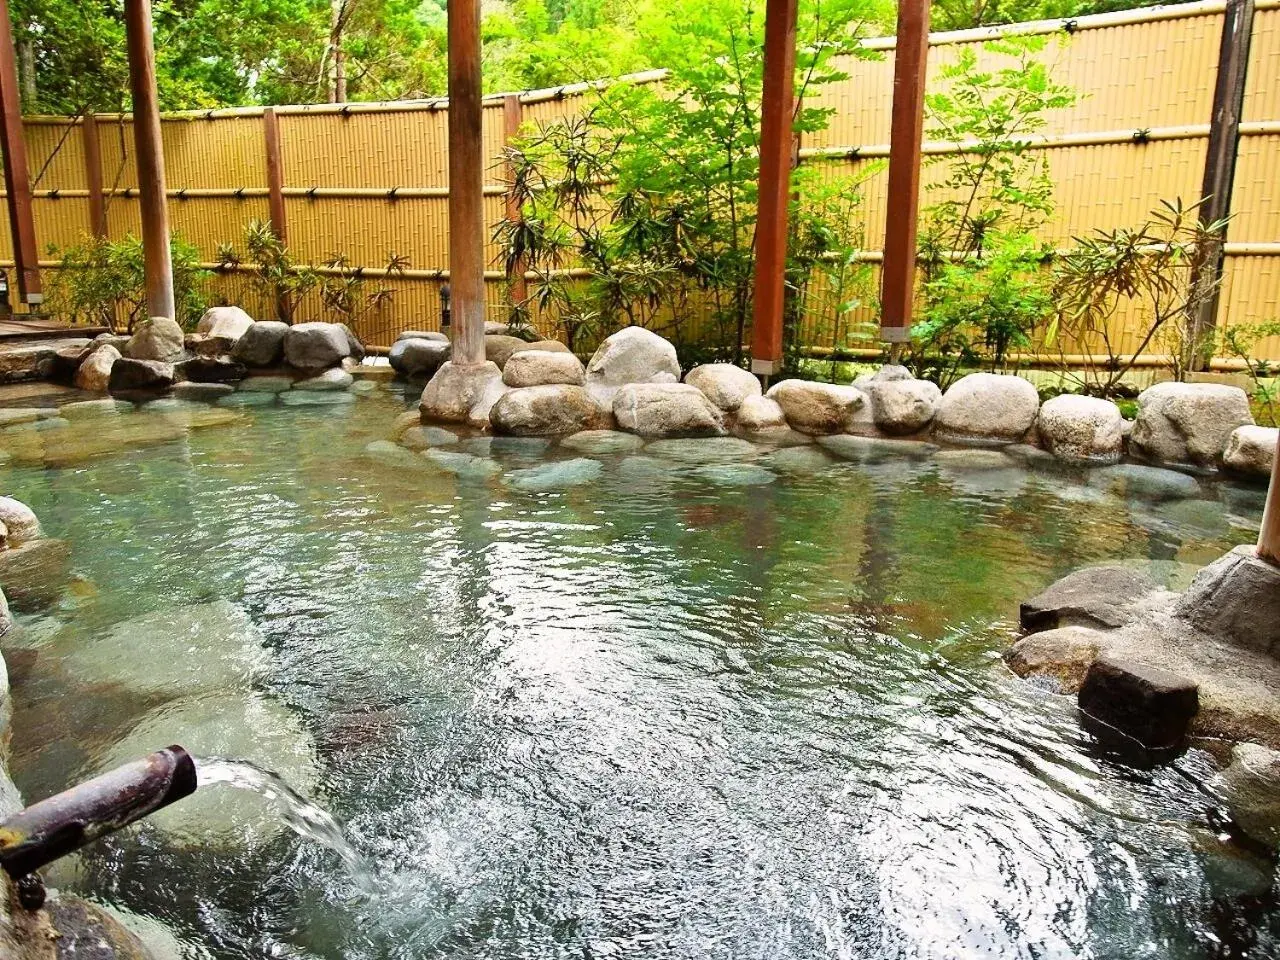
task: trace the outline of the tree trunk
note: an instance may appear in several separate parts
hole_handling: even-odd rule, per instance
[[[329,44],[330,48],[330,74],[329,97],[330,102],[337,103],[345,102],[347,97],[344,55],[342,44],[346,13],[346,0],[330,0],[331,16]]]
[[[37,79],[35,53],[34,46],[30,40],[22,40],[17,45],[17,51],[19,60],[20,86],[20,98],[25,111],[30,112],[34,109],[37,97]]]

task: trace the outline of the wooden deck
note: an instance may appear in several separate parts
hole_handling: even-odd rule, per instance
[[[0,318],[0,342],[19,340],[23,341],[53,339],[65,337],[94,337],[109,330],[102,326],[74,326],[44,317],[34,317],[28,318],[20,315]]]

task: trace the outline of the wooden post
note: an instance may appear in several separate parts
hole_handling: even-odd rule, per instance
[[[458,365],[479,364],[485,361],[484,325],[485,321],[483,179],[486,167],[482,143],[482,122],[480,0],[448,0],[448,92],[449,226],[450,282],[454,335],[452,361]]]
[[[1278,438],[1277,447],[1257,549],[1257,553],[1260,558],[1280,567],[1280,438]]]
[[[766,13],[758,210],[751,347],[751,371],[767,379],[779,371],[783,355],[783,316],[785,304],[785,273],[788,231],[787,225],[793,152],[792,119],[793,115],[797,0],[767,0]]]
[[[1225,219],[1230,212],[1255,5],[1254,0],[1228,0],[1224,14],[1212,115],[1201,193],[1204,202],[1199,211],[1200,222],[1206,225]],[[1193,268],[1193,289],[1199,288],[1196,294],[1196,315],[1192,320],[1191,369],[1206,369],[1213,354],[1211,338],[1216,326],[1224,264],[1223,244],[1226,232],[1225,227],[1220,238],[1198,252]]]
[[[523,109],[519,94],[509,94],[504,97],[503,107],[504,115],[504,145],[509,146],[514,139],[518,137],[523,120]],[[527,299],[527,285],[525,277],[526,266],[523,257],[514,267],[510,292],[513,304],[519,304]],[[506,215],[509,221],[518,222],[522,221],[522,208],[510,185],[506,197]],[[507,175],[510,180],[514,180],[515,173],[513,164],[507,163]]]
[[[107,230],[105,200],[103,189],[100,134],[96,117],[92,114],[85,114],[82,123],[82,139],[88,202],[89,227],[93,236],[102,239],[107,238]]]
[[[150,0],[125,0],[125,14],[136,160],[139,183],[145,277],[149,316],[176,319],[160,117],[156,84]]]
[[[928,0],[901,0],[898,11],[887,200],[887,212],[882,272],[882,306],[881,339],[893,345],[892,355],[896,357],[904,343],[909,342],[913,308],[925,84],[928,47],[929,11]]]
[[[41,304],[43,297],[35,230],[31,204],[30,184],[21,112],[18,72],[7,0],[0,0],[0,148],[3,152],[3,170],[17,284],[20,298],[27,305]]]
[[[283,174],[281,140],[278,116],[273,107],[267,107],[263,112],[265,157],[268,194],[269,224],[273,233],[283,246],[288,246],[288,230],[285,200],[283,192]],[[276,308],[278,319],[287,323],[292,323],[292,305],[287,295],[281,294],[277,300]]]

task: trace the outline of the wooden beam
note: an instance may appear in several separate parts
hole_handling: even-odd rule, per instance
[[[479,364],[485,361],[484,327],[485,319],[483,178],[486,166],[482,142],[482,120],[480,0],[448,0],[448,83],[449,105],[448,121],[449,197],[449,257],[453,337],[452,361],[456,364]]]
[[[160,115],[156,83],[150,0],[125,0],[125,14],[137,173],[138,172],[148,316],[176,319]]]
[[[913,310],[919,199],[919,189],[929,22],[929,0],[902,0],[899,4],[893,94],[886,223],[881,297],[882,305],[881,339],[896,345],[909,342]]]
[[[792,128],[793,115],[797,0],[767,0],[766,11],[759,182],[751,351],[751,371],[767,378],[780,370],[783,357],[783,316],[785,305],[785,280],[791,171],[795,150]]]
[[[268,192],[269,218],[272,230],[281,243],[287,245],[288,241],[288,233],[284,189],[281,142],[278,116],[274,108],[268,107],[263,113],[266,171]]]
[[[1254,0],[1228,0],[1224,14],[1213,107],[1201,193],[1204,202],[1199,211],[1200,223],[1207,225],[1223,220],[1230,214],[1255,6]],[[1198,303],[1192,326],[1192,369],[1205,369],[1213,354],[1210,340],[1216,328],[1224,264],[1223,245],[1226,234],[1225,227],[1220,239],[1199,252],[1193,267],[1193,283]]]
[[[504,121],[504,145],[509,146],[519,135],[523,119],[523,109],[519,94],[508,94],[503,99]],[[508,187],[506,195],[506,216],[510,222],[521,222],[523,214],[520,203],[513,190],[515,171],[513,165],[508,162],[507,167]],[[513,272],[510,294],[514,305],[519,304],[527,299],[527,282],[525,278],[525,265],[523,258],[516,266]]]
[[[88,203],[89,229],[93,236],[102,239],[107,238],[107,226],[101,162],[101,146],[100,133],[96,117],[92,114],[86,114],[83,120],[81,129]]]
[[[1276,455],[1273,466],[1257,549],[1258,557],[1280,567],[1280,437],[1278,437]]]
[[[35,230],[31,204],[30,183],[22,121],[18,72],[7,0],[0,0],[0,148],[3,152],[3,171],[18,290],[21,301],[32,306],[41,303],[43,298]]]

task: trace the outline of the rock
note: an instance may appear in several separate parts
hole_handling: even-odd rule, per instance
[[[71,549],[65,540],[42,538],[0,550],[0,582],[13,609],[20,612],[35,611],[54,603],[60,598],[69,574]]]
[[[347,331],[342,325],[322,322],[309,322],[290,326],[284,336],[283,347],[285,362],[292,367],[303,370],[320,370],[339,365],[343,359],[351,355],[351,348]]]
[[[688,384],[672,383],[629,383],[618,388],[613,401],[613,412],[620,429],[645,436],[672,437],[720,436],[725,433],[720,412],[699,389]]]
[[[582,364],[572,353],[529,350],[519,350],[512,354],[503,368],[503,383],[510,387],[517,388],[560,384],[581,386],[585,381],[585,372]]]
[[[1280,429],[1249,425],[1236,427],[1229,437],[1223,458],[1223,466],[1232,473],[1265,479],[1271,476],[1280,436]]]
[[[1061,467],[1058,459],[1051,453],[1039,447],[1029,444],[1011,444],[1000,449],[1002,453],[1015,459],[1027,468],[1044,469],[1051,469]]]
[[[218,306],[207,309],[198,322],[196,328],[196,333],[238,341],[255,323],[254,319],[242,309],[236,306]]]
[[[1129,499],[1142,499],[1156,502],[1174,499],[1199,497],[1201,492],[1199,484],[1195,478],[1175,471],[1136,464],[1120,464],[1093,472],[1088,480],[1091,485]]]
[[[1159,751],[1176,750],[1185,743],[1190,725],[1199,708],[1198,686],[1185,678],[1161,669],[1137,662],[1117,659],[1104,655],[1090,665],[1078,694],[1079,709],[1090,718],[1152,750]]]
[[[764,396],[776,402],[782,410],[790,427],[800,432],[813,435],[827,435],[844,433],[852,424],[856,416],[866,405],[867,396],[857,388],[793,379],[781,381],[773,386]]]
[[[944,439],[961,442],[996,445],[1019,442],[1035,423],[1039,405],[1039,396],[1035,386],[1020,377],[976,372],[957,380],[944,394],[934,421],[935,433]]]
[[[527,492],[539,493],[562,489],[591,482],[599,478],[604,467],[599,461],[585,458],[577,458],[563,461],[555,461],[524,469],[516,470],[507,475],[507,482],[515,488]]]
[[[176,380],[185,380],[200,383],[234,383],[245,379],[249,372],[245,365],[225,357],[198,357],[186,360],[174,365],[174,375]]]
[[[215,337],[204,334],[187,334],[184,338],[184,345],[187,352],[196,356],[213,357],[229,353],[235,346],[235,340],[222,337]]]
[[[777,479],[776,475],[767,469],[757,464],[745,463],[713,463],[697,467],[692,471],[692,475],[702,480],[721,486],[757,486],[770,483]]]
[[[289,390],[293,387],[294,380],[290,377],[276,375],[249,376],[237,385],[237,390],[247,392],[281,393]]]
[[[475,436],[460,442],[457,448],[477,456],[488,457],[494,456],[524,461],[542,462],[553,441],[542,437],[494,436]]]
[[[432,377],[423,390],[420,403],[420,411],[424,419],[458,423],[472,422],[474,411],[482,411],[486,420],[490,409],[496,400],[493,396],[495,386],[502,387],[501,372],[492,361],[466,367],[447,360]]]
[[[0,589],[0,638],[3,638],[13,626],[13,620],[7,600],[2,589]],[[3,547],[4,541],[3,533],[0,533],[0,547]],[[0,657],[0,665],[4,661]]]
[[[524,343],[513,351],[513,355],[520,353],[532,351],[535,352],[572,353],[568,346],[561,342],[556,340],[539,340]]]
[[[887,371],[905,370],[899,367],[885,367],[863,387],[872,400],[871,407],[875,427],[886,433],[900,435],[920,432],[933,421],[941,401],[941,392],[937,385],[930,381],[888,376],[884,379],[878,379]]]
[[[745,398],[738,409],[735,425],[738,430],[748,433],[754,433],[769,430],[788,428],[786,417],[782,408],[775,400],[762,396]]]
[[[1222,793],[1234,821],[1253,839],[1272,847],[1280,846],[1280,752],[1254,743],[1239,743],[1234,746],[1231,753],[1231,762],[1221,774]]]
[[[423,456],[440,469],[467,480],[485,480],[502,472],[502,467],[494,460],[458,451],[452,451],[432,448],[425,451]]]
[[[345,391],[353,385],[354,379],[351,374],[339,368],[331,368],[314,377],[298,381],[293,384],[292,389],[304,391]]]
[[[722,437],[721,438],[665,439],[651,442],[644,448],[647,454],[689,464],[726,463],[754,459],[760,455],[761,450],[753,444],[740,438]]]
[[[1092,663],[1097,657],[1104,638],[1098,631],[1080,626],[1064,626],[1031,634],[1020,639],[1005,652],[1004,660],[1018,676],[1048,676],[1056,681],[1059,693],[1074,693],[1079,690]]]
[[[793,446],[772,451],[761,458],[761,463],[774,470],[789,474],[810,475],[822,472],[837,465],[838,461],[824,450],[814,446]]]
[[[507,323],[491,321],[484,322],[484,335],[509,335],[511,329]]]
[[[411,339],[420,339],[448,343],[450,339],[444,333],[436,331],[414,330],[406,330],[397,335],[397,341]]]
[[[173,391],[174,398],[185,401],[208,403],[213,403],[224,397],[235,395],[235,387],[227,383],[207,382],[183,382],[176,385]]]
[[[131,337],[122,351],[124,357],[133,360],[152,361],[171,363],[181,360],[185,355],[183,330],[175,321],[164,317],[155,317],[138,322]]]
[[[495,363],[501,370],[515,351],[527,345],[525,341],[517,337],[502,335],[486,335],[484,339],[486,360]]]
[[[435,466],[421,454],[389,440],[377,440],[366,445],[364,452],[367,457],[394,467],[423,472],[434,472]]]
[[[936,454],[935,460],[941,473],[959,494],[988,500],[997,498],[1017,496],[1024,492],[1029,477],[1022,465],[999,450],[965,448],[944,450]]]
[[[40,539],[43,535],[40,523],[34,512],[22,502],[10,497],[0,496],[0,523],[4,523],[7,533],[6,542],[9,547],[15,547],[30,541]]]
[[[54,350],[51,357],[51,365],[50,378],[58,382],[72,382],[76,373],[83,362],[98,345],[83,346],[78,344],[74,344]]]
[[[1141,393],[1138,399],[1138,413],[1130,439],[1130,448],[1135,454],[1157,462],[1186,463],[1210,467],[1219,465],[1232,432],[1239,426],[1253,424],[1247,395],[1240,388],[1221,384],[1167,382],[1154,385]]]
[[[699,389],[721,410],[728,413],[736,412],[748,398],[762,396],[760,381],[750,372],[732,364],[718,363],[698,366],[689,371],[685,378],[685,382]]]
[[[818,443],[824,448],[842,459],[868,463],[897,459],[923,460],[935,455],[940,451],[936,445],[919,441],[892,439],[871,438],[847,435],[836,435],[819,438]]]
[[[121,357],[120,352],[113,346],[105,344],[94,348],[79,366],[72,381],[77,388],[91,392],[104,393],[108,390],[112,368]]]
[[[455,433],[439,427],[419,425],[408,427],[399,435],[399,443],[407,449],[417,451],[424,450],[431,447],[446,446],[456,444],[459,438]]]
[[[370,395],[378,391],[379,387],[375,381],[367,379],[356,379],[350,388],[353,393],[361,395]]]
[[[280,321],[261,321],[252,324],[235,343],[231,351],[231,359],[252,367],[269,367],[279,365],[283,359],[285,338],[290,328],[288,324]]]
[[[248,762],[275,774],[303,796],[313,795],[320,780],[314,744],[295,715],[279,703],[248,691],[226,691],[176,699],[147,713],[125,737],[109,750],[101,765],[104,770],[144,755],[166,743],[179,742],[197,757],[226,757]],[[163,832],[168,843],[187,849],[197,850],[220,846],[242,853],[257,849],[287,829],[280,810],[260,792],[229,787],[215,777],[216,770],[200,770],[201,786],[194,794],[147,817],[146,824]]]
[[[48,954],[32,954],[32,958],[48,956],[48,960],[156,960],[137,937],[101,907],[60,892],[46,900],[44,908],[56,938],[55,945]]]
[[[108,383],[109,391],[113,393],[123,393],[133,391],[157,391],[170,389],[175,381],[175,369],[172,363],[121,357],[112,365]]]
[[[1122,426],[1123,418],[1119,408],[1111,401],[1093,397],[1064,394],[1049,400],[1041,407],[1037,422],[1039,436],[1045,448],[1059,458],[1070,462],[1113,463],[1120,459],[1123,442]]]
[[[40,420],[52,418],[58,416],[55,408],[33,407],[23,408],[0,408],[0,429],[32,423]]]
[[[585,430],[566,437],[559,442],[561,446],[588,454],[599,455],[634,452],[644,446],[644,440],[636,435],[624,432],[611,430]]]
[[[544,436],[575,433],[598,426],[602,411],[583,387],[564,384],[525,387],[509,390],[496,401],[490,410],[489,419],[495,433],[519,436]],[[556,356],[551,353],[540,356]]]
[[[615,393],[622,385],[636,383],[674,383],[680,380],[680,368],[675,347],[662,337],[642,327],[630,326],[611,335],[603,341],[587,365],[586,374],[586,387],[600,400],[611,404]]]
[[[400,339],[393,344],[388,354],[388,360],[392,368],[398,373],[410,379],[431,377],[451,355],[451,345],[447,339],[429,339],[416,337]]]
[[[69,421],[99,418],[105,416],[114,416],[133,411],[133,405],[125,401],[108,398],[97,400],[78,401],[61,405],[58,409],[60,416]]]
[[[1280,657],[1280,568],[1260,559],[1253,546],[1239,546],[1202,570],[1174,607],[1174,614],[1217,640]]]
[[[359,364],[365,359],[367,352],[363,344],[352,329],[345,323],[337,324],[345,334],[349,349],[348,357],[342,363]]]
[[[353,403],[357,396],[345,390],[311,390],[301,391],[293,390],[285,393],[278,395],[280,403],[285,406],[297,407],[320,406],[337,406]]]
[[[1023,629],[1031,632],[1073,626],[1113,629],[1134,621],[1136,615],[1134,604],[1159,590],[1159,586],[1146,572],[1116,565],[1103,565],[1080,569],[1055,582],[1041,593],[1020,605],[1020,622]]]

